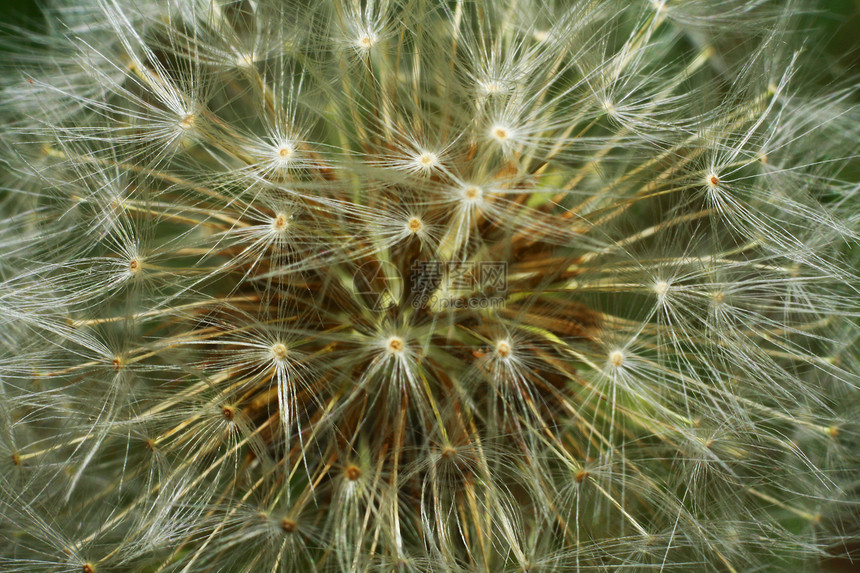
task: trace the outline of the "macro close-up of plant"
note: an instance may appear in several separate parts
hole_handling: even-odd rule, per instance
[[[0,573],[382,572],[851,571],[860,564],[860,113],[857,77],[823,55],[815,1],[758,0],[51,0],[38,26],[6,25],[0,38]]]

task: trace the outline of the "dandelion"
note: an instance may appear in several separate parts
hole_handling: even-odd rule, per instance
[[[857,558],[860,363],[856,85],[847,80],[815,89],[814,29],[803,19],[814,3],[753,0],[503,1],[328,0],[317,2],[84,0],[48,4],[43,31],[3,30],[8,55],[0,67],[0,213],[0,570],[13,572],[566,571],[809,571]]]

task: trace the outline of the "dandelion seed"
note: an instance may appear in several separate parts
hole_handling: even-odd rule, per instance
[[[389,354],[399,354],[403,352],[405,348],[404,340],[398,337],[394,336],[389,338],[386,342],[386,349]]]
[[[293,520],[287,518],[283,518],[281,522],[281,528],[284,532],[289,534],[295,532],[297,528],[297,523]]]
[[[287,347],[282,343],[277,343],[271,347],[271,353],[273,357],[276,361],[283,361],[287,358],[288,352]]]
[[[605,100],[602,105],[606,113],[610,116],[615,116],[617,113],[617,109],[613,103],[609,100]]]
[[[465,200],[471,203],[477,203],[481,201],[483,194],[483,192],[480,187],[472,185],[463,188],[463,196]]]
[[[372,32],[369,32],[359,37],[356,43],[357,47],[360,51],[369,51],[377,42],[378,38],[376,34]]]
[[[288,229],[289,225],[289,218],[287,214],[283,213],[278,213],[272,220],[271,226],[273,231],[277,234],[281,234],[285,233]]]
[[[542,43],[547,41],[549,37],[549,33],[547,30],[543,30],[535,29],[532,35],[535,41],[539,43]]]
[[[717,175],[712,173],[712,174],[707,175],[706,179],[706,183],[709,188],[717,188],[721,183],[720,179]]]
[[[406,225],[407,230],[413,234],[417,233],[423,229],[423,225],[420,219],[416,217],[411,217],[408,221]]]
[[[253,53],[238,53],[235,58],[236,65],[240,68],[251,68],[255,66],[256,62],[256,55]]]
[[[502,82],[496,80],[478,81],[479,92],[488,96],[502,94],[508,92],[509,88]]]
[[[349,465],[345,470],[345,475],[350,482],[355,482],[361,477],[362,473],[358,467],[354,465]]]
[[[512,133],[510,129],[504,125],[496,124],[490,129],[490,133],[493,138],[499,143],[503,145],[507,144],[508,140],[512,137]]]
[[[195,114],[185,114],[180,120],[178,124],[179,128],[183,131],[189,131],[194,128],[197,120]]]
[[[280,167],[284,168],[289,166],[294,163],[295,147],[289,143],[282,143],[275,150],[276,154],[275,161]]]
[[[433,169],[439,166],[439,161],[437,155],[431,152],[425,152],[415,157],[414,160],[417,170],[423,173],[428,173]]]

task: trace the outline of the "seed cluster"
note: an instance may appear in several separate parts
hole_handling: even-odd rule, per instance
[[[0,562],[2,571],[464,571],[743,571],[812,566],[848,551],[857,537],[858,391],[858,186],[848,180],[858,152],[856,90],[850,87],[804,96],[799,36],[793,32],[801,6],[746,0],[637,1],[245,0],[225,2],[85,0],[47,10],[55,26],[26,36],[35,51],[16,55],[0,81],[3,177],[0,282]]]

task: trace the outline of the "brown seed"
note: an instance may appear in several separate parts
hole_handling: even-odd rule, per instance
[[[414,233],[418,233],[422,229],[423,225],[420,219],[413,217],[409,219],[407,224],[407,228],[410,232]]]
[[[576,474],[575,479],[576,483],[581,483],[587,479],[589,475],[589,472],[583,470]]]
[[[278,213],[276,217],[272,221],[272,228],[277,232],[282,232],[286,230],[288,226],[288,217],[282,213]]]
[[[139,260],[137,259],[132,259],[129,263],[129,272],[132,274],[136,274],[140,269],[141,265]]]
[[[469,186],[464,190],[464,195],[467,200],[474,201],[480,198],[482,193],[480,188],[475,186]]]
[[[273,345],[271,349],[272,355],[278,360],[283,360],[286,358],[288,351],[286,347],[283,343],[278,343]]]
[[[293,533],[296,529],[297,525],[295,521],[285,518],[281,522],[281,527],[284,532],[289,533]]]
[[[11,458],[14,465],[19,466],[21,465],[21,461],[20,456],[17,452],[12,454]]]
[[[345,472],[347,479],[353,482],[357,480],[361,477],[361,471],[356,465],[351,465],[346,468]]]
[[[710,185],[715,187],[719,185],[720,181],[720,180],[716,175],[712,175],[709,177],[709,181]]]
[[[226,420],[231,421],[234,419],[235,414],[235,410],[233,407],[229,406],[224,406],[222,410],[222,414]]]
[[[94,566],[89,563],[85,563],[82,568],[82,573],[94,573],[95,571]]]
[[[404,347],[404,343],[402,339],[398,337],[391,337],[388,341],[388,348],[389,352],[394,353],[399,353],[403,351]]]
[[[511,346],[509,342],[505,340],[497,342],[496,349],[496,353],[502,358],[506,358],[510,356],[512,352]]]
[[[184,116],[179,125],[181,129],[186,130],[191,129],[194,125],[195,121],[195,117],[192,113]]]
[[[426,153],[421,155],[418,159],[419,163],[423,166],[427,167],[431,166],[436,163],[437,158],[434,154],[430,153]]]

